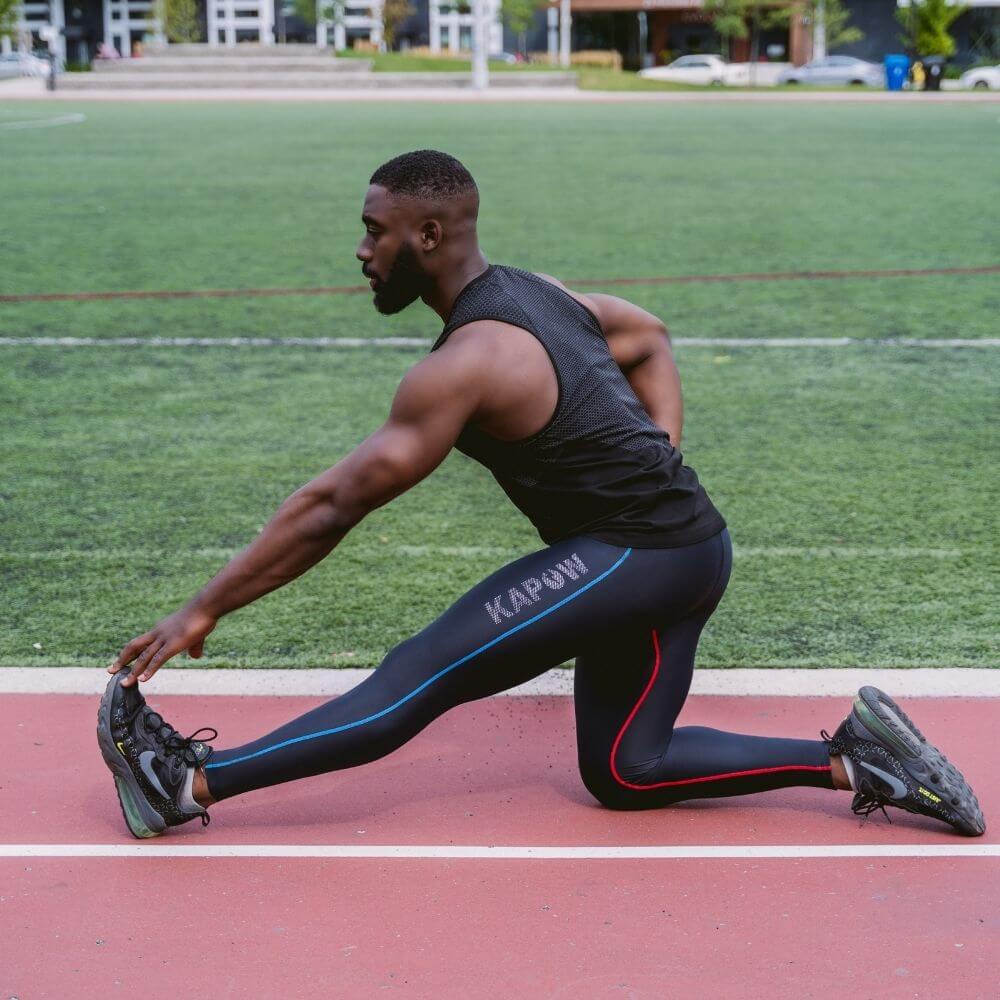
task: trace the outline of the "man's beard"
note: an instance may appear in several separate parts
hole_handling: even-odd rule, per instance
[[[420,295],[426,285],[426,278],[419,269],[416,254],[408,244],[403,244],[400,248],[385,281],[380,283],[374,294],[374,306],[379,313],[386,315],[396,314],[412,304]]]

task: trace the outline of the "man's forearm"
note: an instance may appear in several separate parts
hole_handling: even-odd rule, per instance
[[[629,373],[628,377],[634,391],[653,421],[667,432],[674,447],[679,449],[683,424],[683,401],[679,374],[667,341],[664,348],[649,357]]]
[[[249,603],[295,579],[324,558],[337,545],[360,518],[339,510],[332,496],[301,489],[286,500],[254,541],[226,565],[188,604],[218,618]]]

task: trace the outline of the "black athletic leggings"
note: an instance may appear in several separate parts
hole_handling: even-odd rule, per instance
[[[215,752],[205,768],[209,792],[217,800],[278,783],[366,763],[396,750],[451,707],[509,689],[575,657],[575,700],[579,763],[583,782],[600,803],[617,809],[643,809],[692,798],[734,795],[793,785],[832,787],[827,746],[821,741],[743,736],[700,727],[673,728],[689,689],[698,637],[725,590],[731,567],[731,546],[727,530],[709,539],[683,548],[629,549],[579,535],[514,561],[483,580],[422,631],[393,648],[372,675],[356,687],[245,746]]]

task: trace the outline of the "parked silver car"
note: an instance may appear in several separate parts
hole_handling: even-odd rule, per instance
[[[45,77],[48,73],[48,65],[46,61],[30,53],[17,51],[6,53],[0,53],[0,79],[27,76]]]
[[[835,55],[815,59],[802,66],[788,69],[779,74],[777,82],[781,84],[813,84],[885,86],[884,68],[876,64],[852,57]]]
[[[960,85],[965,88],[980,89],[991,89],[1000,90],[1000,65],[980,67],[967,71],[960,76]]]

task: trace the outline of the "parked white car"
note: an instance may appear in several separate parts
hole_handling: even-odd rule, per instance
[[[15,51],[8,53],[0,53],[0,79],[6,78],[28,76],[43,77],[49,75],[48,62],[30,53]]]
[[[640,71],[639,76],[648,79],[698,85],[715,85],[745,83],[745,65],[742,74],[718,55],[685,55],[664,66],[651,68]]]
[[[1000,90],[1000,65],[991,67],[980,67],[964,72],[960,78],[959,83],[963,88],[978,89],[989,89]]]
[[[779,76],[777,82],[783,84],[867,85],[880,87],[885,85],[885,74],[882,66],[849,56],[840,56],[834,55],[812,60],[804,65],[785,70]]]

